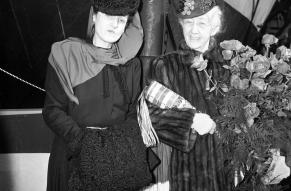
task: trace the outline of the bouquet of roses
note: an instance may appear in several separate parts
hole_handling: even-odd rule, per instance
[[[223,96],[215,96],[222,99],[214,98],[220,114],[215,118],[218,125],[217,132],[220,138],[220,145],[223,150],[225,158],[226,169],[235,176],[237,181],[235,190],[267,190],[272,187],[267,185],[279,183],[282,179],[290,175],[290,170],[291,162],[290,158],[291,152],[291,66],[291,50],[281,45],[274,53],[269,50],[279,41],[275,36],[267,34],[263,36],[262,42],[265,47],[265,52],[263,55],[259,54],[249,46],[245,46],[240,42],[236,40],[230,40],[221,42],[222,54],[226,63],[223,67],[230,71],[230,78],[226,81],[215,81],[214,86],[210,90],[219,89]]]

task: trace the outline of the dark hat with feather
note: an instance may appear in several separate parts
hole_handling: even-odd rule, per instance
[[[120,16],[129,15],[133,15],[137,10],[140,4],[140,0],[92,0],[92,3],[93,9],[95,13],[99,11],[109,15],[116,15]]]

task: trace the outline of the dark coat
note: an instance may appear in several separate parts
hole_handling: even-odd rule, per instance
[[[216,139],[215,135],[193,135],[190,128],[192,123],[185,124],[185,120],[179,117],[183,111],[176,110],[175,119],[176,123],[170,122],[168,126],[166,125],[162,128],[159,123],[153,123],[153,126],[156,130],[162,144],[155,149],[157,153],[163,160],[166,164],[161,164],[164,172],[158,172],[158,181],[162,181],[170,180],[170,190],[175,191],[222,191],[227,190],[225,182],[226,180],[223,171],[223,166],[221,153],[217,149]],[[191,62],[196,53],[189,50],[184,50],[170,53],[155,59],[150,66],[148,81],[155,80],[161,83],[170,89],[182,96],[192,104],[198,111],[212,115],[216,114],[216,108],[208,98],[205,88],[206,76],[204,72],[200,72],[193,68],[190,68]],[[224,72],[219,54],[215,48],[205,55],[209,60],[208,65],[208,71],[212,71],[214,78],[227,77]],[[170,120],[165,115],[172,110],[167,111],[163,110],[158,115],[156,111],[150,113],[152,119],[159,119],[155,121]],[[170,132],[172,128],[179,129],[183,128],[184,136],[180,136],[180,140]],[[160,129],[163,129],[162,133]]]
[[[140,87],[141,67],[138,59],[132,59],[125,64],[120,66],[107,65],[95,76],[73,87],[74,94],[79,99],[79,105],[70,100],[62,86],[54,68],[48,64],[45,88],[46,86],[46,95],[45,104],[43,110],[43,116],[47,125],[56,135],[53,143],[49,161],[47,188],[48,191],[87,190],[101,191],[120,190],[136,190],[149,184],[152,179],[146,158],[146,148],[143,143],[137,121],[136,112],[136,102],[140,92]],[[69,53],[64,50],[58,54],[70,55],[70,59],[77,59],[85,62],[86,59],[81,58],[82,54],[73,55],[72,48]],[[102,130],[97,130],[85,129],[90,126],[94,127],[107,128]],[[81,67],[87,63],[80,63]]]

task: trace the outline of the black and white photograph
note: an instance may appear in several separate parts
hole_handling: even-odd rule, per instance
[[[1,0],[0,5],[0,56],[0,191],[289,191],[291,187],[291,0],[19,0]]]

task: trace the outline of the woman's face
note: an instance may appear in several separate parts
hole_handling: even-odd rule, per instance
[[[205,52],[208,48],[209,47],[209,43],[212,31],[211,30],[211,25],[209,21],[209,17],[205,14],[198,17],[191,18],[187,19],[182,19],[181,18],[180,23],[182,27],[184,36],[186,43],[190,48],[201,52]]]
[[[99,13],[93,15],[93,21],[95,25],[95,33],[93,39],[93,43],[98,46],[105,48],[110,48],[112,44],[119,40],[119,39],[122,35],[124,32],[127,23],[128,17],[129,16],[116,16],[108,15],[104,13],[100,12],[97,12]]]

